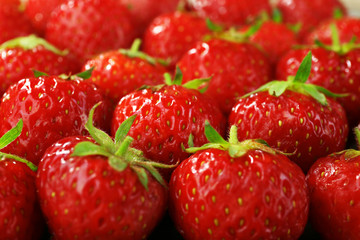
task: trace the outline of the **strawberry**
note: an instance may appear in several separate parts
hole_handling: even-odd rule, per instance
[[[1,206],[0,219],[1,224],[0,229],[1,232],[0,237],[2,239],[26,239],[35,240],[40,239],[45,229],[45,224],[37,199],[35,180],[37,167],[26,160],[18,157],[18,156],[0,152],[1,159],[0,164],[0,181],[1,185],[0,190],[0,208]],[[0,146],[2,148],[15,140],[21,134],[23,123],[21,119],[12,130],[10,130],[0,138]]]
[[[240,143],[236,137],[236,126],[231,126],[229,142],[225,141],[215,130],[206,125],[205,130],[210,143],[198,148],[191,148],[187,150],[196,153],[184,161],[174,170],[169,184],[170,200],[170,213],[175,224],[180,233],[188,240],[207,239],[219,240],[224,239],[298,239],[304,230],[308,215],[309,200],[305,177],[300,168],[286,157],[257,140],[247,140]]]
[[[260,47],[268,58],[272,65],[276,66],[277,62],[282,55],[288,51],[294,46],[298,44],[296,33],[285,24],[282,21],[282,17],[280,11],[274,11],[274,15],[273,19],[266,19],[260,20],[252,25],[240,28],[240,30],[244,35],[251,43],[255,44]]]
[[[167,191],[166,184],[154,166],[160,165],[145,159],[137,149],[129,148],[133,138],[126,136],[134,118],[133,116],[121,126],[115,137],[115,142],[105,133],[91,125],[95,106],[90,112],[86,128],[92,137],[74,136],[59,140],[47,149],[40,163],[36,181],[41,207],[47,219],[49,227],[55,238],[59,240],[66,239],[107,239],[138,240],[146,238],[161,218],[167,206]]]
[[[0,0],[0,44],[9,40],[16,37],[25,36],[34,32],[34,30],[30,21],[23,13],[20,8],[20,2],[17,0]]]
[[[344,151],[331,154],[316,161],[309,171],[306,177],[308,183],[310,194],[310,220],[315,230],[320,233],[323,239],[360,239],[360,210],[358,202],[360,201],[359,186],[360,182],[358,177],[360,173],[359,165],[360,163],[360,151],[353,149],[349,149]],[[358,140],[360,140],[360,132],[358,127],[356,130]]]
[[[257,90],[245,96],[238,101],[233,108],[230,115],[229,120],[229,125],[236,125],[238,128],[239,140],[258,138],[263,139],[269,143],[269,145],[282,151],[293,154],[288,157],[298,164],[303,170],[306,173],[315,160],[332,152],[343,150],[345,147],[348,134],[348,125],[345,111],[341,105],[333,99],[325,96],[335,97],[340,95],[335,95],[320,86],[306,83],[311,71],[312,54],[309,52],[300,66],[296,76],[290,76],[287,81],[273,81],[261,87]]]
[[[333,18],[335,11],[339,11],[346,16],[347,12],[343,3],[339,0],[280,0],[276,2],[276,7],[281,11],[284,18],[284,22],[292,25],[300,24],[301,28],[299,34],[300,39],[302,39],[311,31],[318,25],[323,21]]]
[[[162,61],[151,57],[140,51],[139,48],[141,43],[141,39],[136,39],[130,49],[121,49],[103,53],[87,61],[83,67],[83,70],[89,70],[94,67],[91,77],[88,80],[93,82],[100,88],[104,90],[105,94],[111,98],[116,105],[120,98],[134,90],[144,85],[155,85],[163,83],[163,75],[166,71],[166,68],[162,65]]]
[[[51,43],[61,49],[67,49],[77,57],[81,63],[102,52],[114,49],[122,48],[126,48],[130,46],[134,36],[133,29],[133,25],[128,10],[117,0],[70,0],[55,9],[49,18],[45,34],[46,39]]]
[[[286,79],[287,76],[294,75],[299,67],[302,58],[306,55],[310,49],[313,53],[313,64],[308,82],[324,87],[329,90],[338,93],[348,94],[348,95],[338,99],[338,100],[346,110],[348,120],[351,127],[355,126],[360,120],[360,47],[353,43],[340,44],[339,36],[335,26],[332,27],[333,35],[333,45],[329,46],[321,43],[319,47],[305,47],[301,49],[292,50],[287,53],[280,59],[276,70],[277,72],[277,79]]]
[[[270,13],[271,11],[270,0],[251,0],[253,1],[225,0],[221,1],[215,0],[187,0],[192,8],[201,16],[205,18],[209,18],[213,21],[228,26],[240,26],[253,21],[262,13]]]
[[[121,123],[134,114],[137,115],[135,123],[130,129],[129,136],[134,138],[133,146],[143,151],[146,157],[165,164],[174,164],[183,160],[190,155],[183,150],[188,146],[188,140],[191,134],[195,146],[199,146],[205,143],[204,126],[205,120],[209,120],[220,133],[225,134],[225,119],[220,110],[211,98],[203,95],[196,89],[188,89],[192,87],[197,88],[196,84],[203,84],[202,80],[195,80],[184,85],[181,85],[181,74],[178,70],[175,78],[172,82],[169,74],[165,74],[167,84],[135,91],[124,96],[117,105],[114,112],[111,130],[113,136]],[[160,171],[167,181],[171,171]]]
[[[331,27],[334,23],[337,28],[339,33],[340,43],[346,43],[350,42],[354,38],[356,38],[356,42],[360,44],[360,19],[353,17],[344,17],[337,19],[331,19],[323,22],[312,31],[305,39],[305,43],[309,44],[313,44],[317,40],[325,44],[331,45],[333,40],[332,27]]]
[[[86,121],[89,111],[94,104],[100,101],[106,102],[97,110],[96,119],[96,124],[103,129],[107,129],[110,117],[109,106],[102,92],[91,83],[83,81],[81,77],[73,76],[73,80],[67,79],[63,79],[57,76],[40,76],[38,77],[26,78],[19,81],[8,89],[1,100],[0,109],[0,135],[3,134],[13,127],[20,118],[24,120],[24,128],[22,133],[17,139],[17,141],[7,146],[3,151],[9,153],[15,153],[38,165],[38,163],[46,149],[53,143],[62,138],[67,136],[87,134],[83,125]]]
[[[150,55],[155,57],[169,60],[169,68],[174,69],[175,64],[187,50],[189,50],[197,41],[201,40],[206,35],[210,33],[210,31],[207,26],[206,21],[193,13],[177,11],[174,12],[160,15],[153,20],[145,31],[143,39],[143,51]]]
[[[243,95],[256,89],[270,80],[271,70],[268,60],[261,51],[251,44],[236,42],[215,38],[209,41],[199,42],[181,58],[177,65],[183,72],[184,76],[184,83],[195,78],[212,76],[208,88],[205,93],[216,100],[224,114],[228,115],[232,107],[236,102],[238,97]]]
[[[15,83],[22,78],[33,77],[33,70],[36,70],[48,73],[54,75],[59,75],[65,73],[77,72],[80,68],[76,66],[75,61],[69,58],[66,52],[61,51],[50,44],[43,39],[39,38],[34,35],[28,35],[30,36],[16,38],[8,41],[0,45],[0,90],[1,95],[5,92],[10,85]]]
[[[26,2],[25,9],[25,13],[32,23],[32,24],[39,34],[44,34],[48,20],[49,19],[52,12],[57,7],[63,3],[64,3],[68,0],[27,0]]]
[[[122,4],[126,5],[132,15],[137,27],[139,28],[140,36],[154,18],[162,14],[168,13],[172,12],[176,10],[179,4],[180,0],[159,0],[155,1],[151,0],[119,0]]]

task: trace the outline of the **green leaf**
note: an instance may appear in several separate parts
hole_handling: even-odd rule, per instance
[[[119,157],[114,156],[110,156],[108,161],[110,166],[114,169],[120,172],[124,171],[128,166],[128,163],[121,158]]]
[[[36,165],[31,162],[27,160],[12,154],[4,153],[0,152],[0,158],[1,160],[8,159],[12,159],[19,162],[26,164],[32,171],[36,172],[38,168]]]
[[[91,68],[87,70],[76,74],[75,76],[79,77],[85,80],[90,78],[92,75],[92,73],[95,68],[95,66],[91,67]]]
[[[12,48],[19,47],[25,50],[30,50],[35,48],[38,46],[42,46],[46,49],[58,55],[64,56],[68,54],[68,51],[62,51],[42,38],[36,36],[36,35],[32,34],[27,36],[15,38],[8,41],[0,45],[0,50],[7,48]]]
[[[73,156],[85,156],[98,155],[108,157],[109,157],[112,155],[103,147],[88,141],[83,141],[85,142],[80,142],[75,146],[72,154],[70,155]]]
[[[207,139],[210,143],[216,143],[221,144],[228,145],[229,143],[223,139],[223,138],[210,124],[208,120],[206,120],[205,123],[205,135]]]
[[[167,185],[163,178],[157,169],[152,166],[154,165],[148,164],[142,164],[141,166],[143,167],[150,172],[150,173],[160,184],[166,188],[167,188]]]
[[[277,97],[281,96],[289,86],[289,82],[285,81],[273,81],[271,85],[269,87],[269,91],[268,89],[269,94]]]
[[[186,152],[189,153],[194,153],[202,150],[211,149],[218,149],[225,150],[226,148],[229,144],[228,144],[225,146],[221,144],[217,143],[207,143],[205,144],[200,147],[191,147],[186,149]]]
[[[194,140],[193,142],[194,138],[193,134],[190,134],[188,140],[188,146],[191,147],[189,148],[194,147]]]
[[[300,65],[294,80],[296,82],[300,82],[305,83],[308,79],[310,75],[311,71],[312,61],[312,54],[310,50],[307,55],[304,58],[301,64]]]
[[[127,135],[123,141],[118,143],[117,145],[119,145],[119,146],[115,153],[116,156],[125,156],[126,153],[128,153],[128,150],[134,139],[132,137],[128,136]]]
[[[99,103],[95,104],[91,110],[90,111],[88,119],[85,125],[85,127],[96,142],[107,149],[112,153],[116,152],[115,151],[115,145],[111,137],[103,131],[99,129],[94,127],[93,122],[93,117],[95,110],[101,103],[100,101]]]
[[[19,137],[22,131],[23,125],[23,121],[21,118],[16,125],[16,126],[11,129],[3,135],[0,139],[0,149],[2,149],[8,145],[12,142],[18,137]]]
[[[335,8],[334,11],[333,15],[334,19],[340,19],[344,17],[344,15],[343,11],[339,8]]]
[[[283,21],[282,13],[281,12],[278,8],[274,8],[273,11],[273,16],[272,18],[274,22],[278,23],[282,23]]]
[[[219,32],[223,31],[223,27],[219,25],[218,25],[213,22],[208,18],[206,18],[206,24],[209,30],[211,30],[213,32]]]
[[[212,79],[212,76],[208,78],[204,78],[194,79],[183,84],[183,87],[190,89],[195,89],[202,93],[203,93],[208,89],[210,80]]]
[[[40,71],[34,70],[32,70],[33,73],[35,78],[37,78],[43,76],[50,76],[48,74]]]
[[[263,21],[257,21],[257,22],[249,27],[246,32],[242,34],[244,36],[242,37],[248,38],[252,36],[257,32],[259,31],[263,24]]]
[[[302,87],[305,91],[308,94],[318,101],[320,103],[323,105],[327,105],[327,100],[325,95],[317,90],[317,87],[311,84],[306,84],[302,85]]]
[[[165,74],[164,72],[164,78],[165,84],[170,86],[171,84],[172,86],[172,78],[170,74],[171,73],[166,72]]]
[[[148,191],[148,177],[145,169],[141,167],[131,166],[133,167],[131,167],[133,171],[137,174],[138,178],[143,186],[144,186],[147,191]]]
[[[132,116],[126,119],[119,127],[116,132],[115,137],[115,143],[118,143],[123,141],[130,130],[131,127],[137,115],[132,115]]]
[[[360,146],[360,131],[359,127],[355,127],[357,128],[354,128],[355,139],[357,144],[358,149]]]
[[[183,74],[182,73],[181,68],[180,70],[179,66],[176,66],[175,76],[173,81],[172,82],[173,85],[182,85]]]

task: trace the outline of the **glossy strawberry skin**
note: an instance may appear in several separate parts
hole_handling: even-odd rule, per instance
[[[305,39],[305,43],[309,44],[313,44],[316,39],[325,44],[332,45],[332,35],[331,24],[335,24],[339,33],[340,41],[342,43],[347,43],[351,41],[356,36],[356,42],[360,44],[360,19],[353,17],[344,17],[339,19],[331,19],[326,21],[322,23],[311,32]]]
[[[199,42],[183,56],[177,64],[183,73],[183,81],[185,82],[197,78],[203,78],[212,77],[209,84],[206,94],[216,99],[221,109],[225,115],[229,114],[232,107],[236,102],[237,98],[256,89],[270,80],[271,74],[270,64],[265,56],[255,47],[249,44],[241,43],[235,43],[218,39],[214,39],[206,42]]]
[[[48,20],[49,19],[52,12],[57,7],[63,3],[64,3],[68,0],[28,0],[26,4],[25,11],[26,16],[28,17],[39,34],[44,34]]]
[[[164,86],[157,90],[147,89],[135,91],[123,97],[115,108],[111,129],[112,135],[115,135],[116,130],[123,121],[136,113],[137,117],[128,135],[134,138],[133,147],[142,150],[147,158],[167,164],[174,164],[187,158],[190,155],[182,149],[182,145],[188,148],[188,138],[192,133],[195,146],[201,146],[207,142],[204,132],[205,119],[209,121],[215,129],[223,135],[225,134],[225,118],[220,111],[212,99],[202,95],[198,91],[187,89],[182,86],[173,85],[169,86]],[[168,180],[170,171],[161,169],[164,177]]]
[[[72,0],[63,4],[54,11],[49,18],[45,35],[47,40],[61,49],[67,49],[77,57],[82,63],[95,55],[108,50],[129,47],[134,38],[133,27],[129,13],[125,6],[121,5],[117,0]]]
[[[278,97],[270,95],[266,92],[260,92],[245,98],[241,98],[233,108],[229,118],[229,124],[238,126],[238,140],[251,139],[263,139],[272,147],[276,148],[283,152],[292,154],[288,157],[300,166],[306,174],[312,164],[319,158],[327,155],[332,152],[343,150],[345,147],[348,134],[348,125],[345,112],[341,105],[334,100],[327,98],[329,106],[323,106],[310,96],[305,95],[287,90],[285,93]]]
[[[360,209],[358,203],[360,199],[358,188],[359,184],[359,180],[358,176],[360,171],[359,167],[360,161],[360,156],[346,157],[344,152],[342,153],[335,153],[320,159],[313,165],[307,175],[307,180],[310,193],[310,220],[315,230],[321,234],[324,239],[347,239],[351,240],[360,238]]]
[[[243,157],[231,158],[227,152],[217,149],[210,149],[196,153],[181,163],[173,172],[169,186],[170,196],[170,213],[179,232],[188,240],[207,239],[219,240],[224,239],[297,239],[303,231],[307,221],[309,201],[305,177],[300,168],[293,163],[283,155],[274,155],[258,150],[250,150]]]
[[[163,74],[167,71],[165,67],[157,63],[153,64],[147,61],[137,57],[131,58],[117,51],[112,51],[98,55],[85,63],[83,70],[88,70],[92,67],[95,67],[90,78],[87,80],[93,82],[106,93],[105,94],[111,98],[115,104],[125,95],[145,85],[151,86],[163,83],[164,79]]]
[[[337,101],[340,102],[346,111],[348,120],[351,127],[356,125],[360,120],[360,60],[360,49],[353,50],[344,55],[340,55],[334,52],[325,50],[321,48],[307,49],[302,49],[292,50],[285,54],[279,61],[276,71],[276,78],[284,80],[289,76],[294,76],[298,69],[303,58],[310,49],[312,52],[312,65],[311,74],[307,82],[322,86],[335,93],[350,94],[345,97],[337,98]]]
[[[343,4],[338,0],[279,0],[275,6],[282,12],[283,18],[285,23],[292,24],[301,24],[301,29],[299,33],[300,40],[302,39],[311,31],[318,25],[323,21],[333,18],[335,9],[340,9],[346,16],[347,12]]]
[[[45,77],[23,79],[9,88],[5,93],[1,101],[0,108],[0,136],[16,125],[21,117],[23,120],[23,127],[22,134],[18,137],[16,141],[4,148],[4,152],[16,154],[23,157],[37,165],[47,147],[56,141],[66,136],[87,134],[84,124],[86,123],[88,114],[91,108],[97,103],[101,101],[103,102],[97,110],[94,120],[97,126],[105,130],[109,129],[109,119],[111,119],[109,109],[109,104],[100,90],[96,88],[93,84],[84,82],[78,78],[74,80],[63,80],[56,76],[43,76]]]
[[[176,63],[182,56],[188,50],[198,41],[202,40],[205,35],[211,33],[207,26],[205,20],[191,13],[177,11],[170,13],[161,15],[155,18],[150,24],[144,34],[143,51],[152,56],[169,60],[170,64],[169,68],[172,69]]]
[[[80,71],[80,67],[76,65],[76,61],[67,56],[62,56],[48,50],[41,46],[39,46],[32,49],[26,50],[20,47],[12,48],[6,48],[0,51],[0,94],[2,95],[10,85],[14,84],[21,79],[34,76],[33,70],[44,72],[51,75],[55,75],[76,73]]]
[[[113,169],[105,158],[100,156],[70,157],[75,145],[81,141],[90,141],[85,137],[75,136],[62,139],[49,147],[40,162],[36,181],[42,210],[47,218],[48,224],[56,239],[73,239],[75,235],[80,239],[125,239],[143,239],[147,236],[161,218],[167,206],[167,190],[149,175],[148,192],[143,186],[134,172],[129,167],[120,173]]]
[[[36,240],[41,238],[45,228],[45,224],[37,199],[35,180],[36,173],[32,171],[29,167],[24,164],[13,160],[8,159],[0,161],[0,181],[1,185],[0,190],[0,205],[1,209],[0,214],[1,228],[0,226],[1,234],[1,239],[11,239],[18,240],[25,239]]]
[[[278,59],[285,53],[291,49],[294,45],[298,44],[297,36],[294,31],[290,30],[285,24],[272,21],[265,21],[261,26],[259,30],[249,37],[250,42],[258,45],[265,53],[271,63],[276,66]]]
[[[222,1],[214,0],[188,0],[193,9],[201,16],[205,18],[210,18],[212,21],[223,24],[227,26],[239,26],[243,25],[252,21],[262,13],[264,12],[269,13],[271,12],[270,2],[267,0],[242,1],[234,0],[226,0]]]

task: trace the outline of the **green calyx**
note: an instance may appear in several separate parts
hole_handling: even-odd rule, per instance
[[[22,131],[23,126],[23,122],[21,118],[14,128],[13,128],[3,135],[0,139],[0,149],[4,148],[15,140],[15,139],[19,137]],[[18,156],[12,154],[0,152],[0,154],[1,160],[10,159],[26,164],[32,171],[36,172],[38,167],[31,162]]]
[[[79,73],[73,75],[63,74],[59,75],[59,78],[66,80],[73,80],[76,78],[80,78],[84,80],[89,79],[92,75],[92,73],[95,68],[94,66],[89,69]],[[39,77],[45,76],[49,76],[48,74],[40,71],[34,70],[32,70],[34,75],[34,77],[38,78]]]
[[[45,39],[36,36],[36,35],[32,34],[27,36],[23,37],[14,38],[14,39],[7,41],[0,45],[0,50],[2,50],[8,48],[14,48],[19,47],[25,50],[30,50],[35,48],[39,46],[43,46],[46,49],[58,55],[63,56],[67,55],[68,51],[65,50],[63,51],[59,49],[45,40]]]
[[[121,49],[118,51],[122,54],[131,58],[139,58],[148,62],[149,63],[153,65],[160,64],[164,66],[168,66],[169,64],[169,62],[163,59],[157,58],[152,57],[143,52],[139,50],[141,45],[141,39],[135,39],[130,49]]]
[[[144,157],[142,151],[130,147],[134,139],[127,135],[137,115],[135,115],[127,119],[121,124],[116,133],[114,140],[107,134],[93,125],[93,118],[94,112],[100,103],[97,103],[91,110],[89,114],[88,120],[85,125],[85,127],[96,143],[88,141],[81,142],[76,145],[71,156],[86,156],[97,155],[106,157],[110,166],[114,169],[120,172],[124,170],[128,167],[136,173],[140,181],[147,191],[148,189],[148,178],[147,171],[161,184],[166,188],[166,184],[156,167],[161,168],[172,168],[177,165],[167,165],[151,161],[150,161]]]
[[[348,53],[353,50],[358,49],[360,48],[360,44],[356,43],[356,39],[355,35],[349,42],[345,43],[341,43],[338,29],[335,23],[333,23],[330,25],[332,37],[332,43],[331,45],[327,45],[321,42],[317,39],[315,41],[315,46],[320,47],[330,51],[333,51],[341,55],[344,55]]]
[[[210,79],[213,77],[205,78],[194,79],[183,84],[182,83],[183,79],[183,75],[181,69],[177,66],[176,68],[175,75],[172,79],[172,75],[171,77],[170,73],[165,73],[164,76],[165,84],[169,86],[174,85],[180,85],[186,88],[191,89],[195,89],[202,93],[203,93],[207,90]]]
[[[205,133],[206,137],[209,142],[200,147],[191,147],[185,150],[189,153],[194,153],[198,151],[209,149],[218,149],[223,150],[228,152],[230,156],[235,158],[243,156],[250,150],[260,150],[274,155],[281,152],[272,148],[267,145],[265,141],[258,139],[245,140],[240,142],[237,137],[237,128],[235,125],[231,126],[228,141],[224,140],[222,136],[212,127],[207,120],[205,123]]]
[[[298,92],[302,94],[311,96],[324,106],[327,106],[328,104],[326,96],[337,98],[335,97],[341,97],[348,96],[345,94],[336,94],[331,92],[323,87],[312,84],[306,83],[310,75],[312,63],[312,54],[310,50],[303,60],[295,76],[289,76],[287,81],[279,81],[277,80],[269,82],[265,84],[256,90],[245,95],[242,97],[244,98],[258,92],[268,91],[270,95],[278,97],[280,96],[287,90]]]

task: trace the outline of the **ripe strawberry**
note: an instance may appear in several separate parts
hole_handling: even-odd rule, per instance
[[[57,7],[63,3],[64,3],[68,0],[27,0],[26,3],[25,9],[25,13],[31,21],[33,26],[36,28],[37,32],[41,34],[41,35],[44,34],[48,20],[49,19],[52,12]]]
[[[255,44],[260,47],[273,65],[276,66],[277,62],[281,56],[292,48],[293,46],[298,44],[297,37],[295,31],[291,30],[287,25],[282,22],[282,15],[277,11],[273,11],[276,13],[276,17],[274,19],[270,19],[260,20],[252,25],[243,27],[240,30],[244,35],[251,43]]]
[[[70,0],[56,8],[49,18],[45,35],[47,40],[61,49],[67,49],[77,57],[82,63],[95,55],[108,50],[122,48],[126,48],[130,46],[134,36],[131,18],[127,9],[117,0]]]
[[[0,94],[2,95],[7,89],[11,85],[24,78],[34,76],[33,71],[34,70],[45,72],[54,75],[59,75],[65,73],[72,73],[77,72],[81,69],[75,65],[75,60],[70,59],[65,52],[59,50],[41,38],[39,38],[34,35],[28,35],[30,36],[16,38],[0,45]]]
[[[360,171],[359,167],[360,161],[360,154],[359,150],[349,149],[341,152],[331,154],[316,161],[307,174],[307,180],[310,192],[310,218],[313,228],[322,235],[323,239],[360,239],[360,210],[359,206],[360,196],[358,187],[360,183],[359,178]],[[359,129],[354,130],[359,134]],[[357,136],[359,141],[359,136]]]
[[[332,46],[324,46],[322,45],[318,48],[307,48],[292,50],[285,54],[279,61],[277,68],[277,79],[286,79],[287,76],[294,75],[299,67],[301,60],[306,54],[311,49],[313,53],[313,64],[308,82],[324,87],[329,90],[338,93],[343,93],[349,95],[337,99],[342,105],[345,108],[348,120],[351,127],[355,126],[360,120],[360,48],[352,43],[341,45],[338,37],[334,37],[334,40],[337,39]]]
[[[7,146],[3,151],[9,153],[15,153],[38,165],[38,163],[44,152],[51,144],[60,139],[67,136],[86,134],[84,123],[86,122],[89,111],[94,104],[100,101],[106,101],[97,111],[96,118],[96,124],[103,129],[108,129],[108,125],[110,117],[109,104],[105,99],[102,92],[91,83],[85,82],[79,77],[75,76],[73,80],[63,79],[57,76],[42,76],[38,77],[25,78],[13,85],[5,92],[0,105],[0,135],[3,134],[13,127],[20,118],[24,120],[24,128],[22,133],[17,139],[17,141]]]
[[[309,199],[304,175],[299,167],[283,155],[255,140],[247,140],[240,143],[236,138],[236,127],[231,127],[229,142],[224,141],[208,124],[205,128],[210,143],[199,148],[188,149],[192,152],[199,151],[184,161],[174,170],[169,184],[170,200],[170,213],[179,232],[188,240],[209,239],[217,240],[229,239],[298,239],[302,233],[307,223]]]
[[[143,39],[143,51],[152,56],[169,60],[169,68],[173,69],[176,63],[186,51],[190,49],[197,41],[201,40],[206,35],[210,33],[210,31],[207,26],[206,21],[193,13],[176,11],[171,13],[160,15],[153,20],[145,31]]]
[[[190,155],[183,150],[188,146],[188,140],[191,134],[196,147],[206,143],[206,138],[204,134],[204,126],[205,120],[209,120],[218,131],[225,135],[225,119],[220,110],[211,98],[203,95],[198,90],[186,88],[186,86],[190,87],[195,82],[203,83],[203,81],[194,81],[182,86],[180,73],[178,71],[173,82],[171,82],[170,77],[167,73],[167,84],[162,86],[146,88],[142,90],[138,90],[128,94],[122,98],[116,107],[114,114],[111,129],[114,137],[116,130],[122,122],[134,114],[138,114],[135,123],[130,129],[129,136],[134,138],[133,146],[143,151],[146,157],[162,163],[170,164],[174,164],[183,160]],[[162,171],[163,176],[168,180],[170,171]]]
[[[353,17],[344,17],[339,19],[331,19],[326,21],[322,23],[318,26],[304,39],[307,44],[313,44],[317,40],[325,44],[331,45],[333,41],[332,26],[334,23],[337,28],[339,33],[339,37],[340,43],[347,43],[351,41],[355,37],[355,41],[360,44],[360,19]]]
[[[1,209],[0,214],[0,232],[1,230],[0,239],[25,239],[36,240],[41,238],[45,228],[45,224],[37,199],[35,183],[35,179],[37,167],[26,160],[13,155],[7,154],[0,152],[1,157],[0,166],[0,205]],[[22,130],[22,121],[20,120],[15,127],[1,137],[0,141],[1,149],[16,139],[20,134]]]
[[[111,98],[116,105],[120,98],[129,93],[144,85],[155,85],[163,83],[163,75],[166,71],[166,68],[162,65],[160,60],[151,57],[139,51],[141,41],[137,39],[134,42],[131,49],[124,49],[103,53],[87,61],[83,67],[83,70],[89,70],[94,67],[91,77],[88,80],[93,82],[100,88],[104,90],[105,94]]]
[[[184,83],[195,78],[213,76],[205,93],[216,100],[224,114],[228,115],[232,107],[236,102],[238,97],[254,90],[269,81],[271,73],[270,65],[267,58],[263,55],[261,51],[254,46],[246,43],[240,43],[219,39],[214,39],[204,42],[199,42],[181,58],[177,65],[183,72],[184,76]]]
[[[300,66],[296,76],[289,77],[288,81],[273,81],[263,86],[256,91],[240,99],[233,108],[229,118],[229,124],[238,126],[239,140],[258,138],[263,139],[269,143],[269,145],[284,152],[293,153],[289,158],[295,162],[306,172],[316,159],[327,155],[332,152],[343,150],[346,144],[348,133],[348,125],[346,115],[342,106],[333,99],[324,95],[335,96],[325,89],[315,85],[305,83],[309,76],[311,68],[311,52],[309,52]]]
[[[179,4],[180,0],[159,0],[155,1],[151,0],[120,0],[121,3],[127,6],[129,10],[132,15],[140,34],[141,35],[146,28],[154,18],[162,14],[169,13],[175,11]]]
[[[276,2],[276,7],[281,11],[284,18],[284,23],[295,24],[301,24],[301,29],[298,36],[302,39],[311,31],[318,25],[323,21],[333,18],[335,11],[341,11],[345,16],[347,13],[345,7],[341,1],[337,0],[280,0]]]
[[[159,165],[146,160],[138,150],[129,147],[133,139],[126,135],[135,117],[131,117],[117,132],[114,143],[109,136],[92,125],[93,108],[90,113],[86,128],[94,139],[78,136],[69,137],[60,140],[49,147],[40,162],[36,182],[42,209],[47,219],[51,231],[57,240],[68,239],[107,239],[138,240],[146,238],[161,218],[167,206],[167,191],[165,183],[153,165]]]
[[[271,11],[270,0],[251,0],[253,1],[225,0],[221,1],[215,0],[187,0],[192,8],[201,16],[205,18],[210,18],[212,21],[223,24],[227,26],[240,26],[246,23],[252,22],[257,17],[262,13],[270,13]]]
[[[0,44],[13,38],[27,35],[33,33],[34,30],[29,19],[20,11],[20,2],[17,0],[0,0]]]

